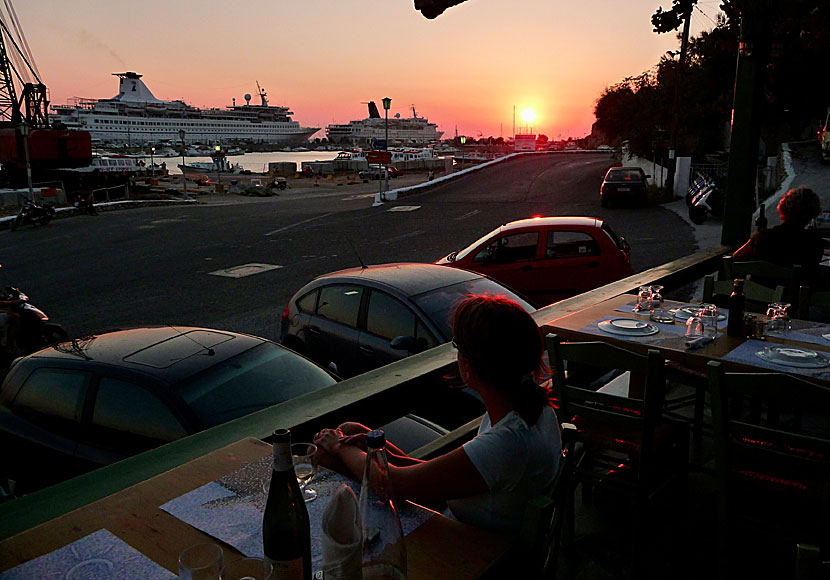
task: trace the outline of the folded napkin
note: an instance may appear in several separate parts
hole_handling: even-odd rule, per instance
[[[321,523],[322,576],[327,580],[361,580],[362,547],[358,503],[355,494],[348,485],[342,484],[331,498],[323,513]]]

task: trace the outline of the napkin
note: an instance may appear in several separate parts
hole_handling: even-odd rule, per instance
[[[328,580],[360,580],[361,576],[362,548],[362,540],[357,499],[353,490],[347,484],[342,484],[331,498],[323,513],[321,523],[321,543],[323,576]]]

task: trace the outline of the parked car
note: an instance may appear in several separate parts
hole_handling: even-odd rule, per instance
[[[0,388],[0,446],[4,451],[0,475],[16,481],[19,492],[40,488],[293,398],[335,384],[339,378],[304,357],[272,341],[250,335],[203,328],[163,326],[128,329],[62,342],[16,360]]]
[[[373,180],[386,178],[386,174],[384,170],[384,166],[374,165],[370,165],[368,169],[360,171],[358,174],[361,179],[371,179]],[[389,178],[395,178],[403,173],[393,166],[387,166]]]
[[[606,172],[600,191],[602,207],[608,207],[609,203],[619,201],[632,202],[644,204],[648,202],[648,187],[647,180],[650,176],[638,167],[612,167]]]
[[[492,231],[464,249],[453,252],[438,260],[437,264],[474,271],[486,275],[519,292],[538,307],[599,287],[632,274],[629,258],[630,248],[625,239],[618,235],[602,220],[591,217],[537,217],[510,222]]]
[[[467,294],[488,292],[509,297],[517,301],[528,311],[533,311],[533,306],[514,292],[494,280],[476,273],[420,263],[392,263],[344,270],[323,275],[308,283],[291,298],[283,313],[281,327],[281,339],[283,344],[330,368],[343,377],[353,376],[452,340],[451,319],[456,305]]]

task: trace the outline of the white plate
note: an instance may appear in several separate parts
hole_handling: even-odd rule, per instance
[[[756,352],[757,357],[767,361],[787,366],[806,368],[819,368],[830,366],[830,360],[824,355],[812,350],[790,346],[778,345],[773,346],[769,346],[760,351]]]
[[[599,329],[607,333],[629,336],[647,336],[655,334],[659,332],[659,328],[655,325],[651,323],[627,318],[618,318],[605,321],[598,323]]]
[[[685,322],[688,318],[696,314],[699,308],[695,306],[686,306],[684,307],[676,308],[671,310],[675,315],[676,320],[683,321]],[[719,322],[726,320],[727,316],[719,311],[717,317]]]

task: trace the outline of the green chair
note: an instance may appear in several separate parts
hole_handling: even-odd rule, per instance
[[[746,311],[765,312],[769,303],[782,301],[785,293],[785,286],[779,285],[774,288],[769,287],[751,280],[745,280],[743,290],[746,301]],[[728,306],[728,299],[732,292],[735,280],[715,280],[714,275],[705,275],[704,280],[702,302],[707,303],[712,303],[724,308]]]
[[[830,434],[827,428],[830,417],[830,389],[784,373],[726,373],[720,361],[710,361],[707,370],[712,396],[717,484],[718,524],[716,528],[719,577],[729,579],[752,562],[764,561],[775,548],[788,549],[799,539],[824,546],[830,538]],[[735,549],[735,538],[747,538],[746,547]]]
[[[559,407],[558,414],[560,420],[574,423],[578,430],[578,440],[583,446],[583,453],[575,468],[575,482],[582,485],[583,501],[589,503],[595,489],[626,497],[630,502],[633,529],[632,576],[638,576],[646,560],[646,532],[653,529],[646,523],[649,508],[659,497],[671,497],[666,495],[675,483],[680,496],[685,497],[689,455],[689,424],[668,419],[662,415],[665,392],[665,361],[658,351],[652,350],[643,355],[602,342],[567,343],[562,341],[556,334],[547,334],[546,342],[553,378],[553,394]],[[619,369],[631,373],[627,397],[571,384],[566,368],[573,363],[605,369]]]

